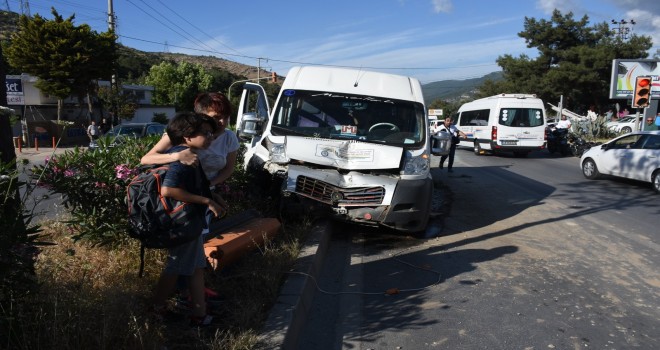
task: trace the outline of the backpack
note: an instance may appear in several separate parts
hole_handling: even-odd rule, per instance
[[[143,274],[145,248],[171,248],[191,241],[199,237],[206,224],[204,206],[196,204],[182,202],[161,195],[161,186],[169,165],[161,165],[147,170],[133,177],[128,186],[126,199],[128,208],[128,233],[130,237],[137,239],[141,242],[141,259],[139,277]],[[196,169],[196,174],[199,181],[201,169]]]

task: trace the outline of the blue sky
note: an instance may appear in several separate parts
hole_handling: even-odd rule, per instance
[[[266,69],[284,76],[291,66],[302,64],[318,64],[356,67],[413,76],[423,83],[451,79],[464,79],[478,77],[500,69],[494,61],[504,54],[536,56],[536,50],[527,48],[524,41],[517,34],[523,30],[524,18],[549,19],[554,8],[566,13],[572,10],[577,20],[586,14],[592,23],[635,19],[636,25],[631,27],[634,33],[652,36],[654,43],[651,55],[660,49],[660,1],[622,0],[543,0],[539,1],[513,0],[505,1],[483,0],[331,0],[322,1],[304,0],[275,1],[271,0],[232,1],[212,0],[113,0],[119,40],[124,45],[145,51],[165,51],[201,55],[212,55],[255,66],[259,64]],[[50,7],[54,6],[62,16],[76,15],[75,24],[87,23],[99,32],[107,30],[108,0],[8,0],[1,3],[0,8],[21,12],[21,4],[29,3],[29,11],[51,19]]]

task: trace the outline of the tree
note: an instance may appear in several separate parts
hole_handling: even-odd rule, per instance
[[[0,163],[11,163],[16,157],[12,139],[13,135],[12,134],[10,122],[10,114],[7,108],[6,112],[4,109],[0,111]],[[6,76],[3,55],[2,47],[0,47],[0,86],[5,86],[6,80],[5,81]],[[6,92],[2,92],[0,95],[0,108],[8,105]]]
[[[204,67],[199,64],[192,64],[185,62],[181,62],[177,64],[169,62],[162,62],[161,64],[152,66],[146,79],[144,84],[154,86],[153,104],[174,105],[177,110],[193,110],[194,99],[198,93],[209,90],[213,81],[213,77],[204,70]]]
[[[427,108],[432,109],[442,109],[443,113],[442,117],[439,119],[443,119],[447,117],[452,116],[457,112],[460,107],[462,103],[461,101],[455,101],[451,102],[439,99],[437,99],[427,106]]]
[[[481,86],[478,98],[501,93],[526,93],[535,94],[545,101],[559,101],[561,95],[564,95],[564,107],[575,110],[587,109],[590,105],[601,106],[609,104],[609,93],[612,59],[638,59],[648,57],[647,51],[652,47],[651,37],[633,35],[627,42],[623,40],[611,30],[606,22],[589,26],[589,20],[586,15],[579,20],[574,20],[571,12],[565,15],[555,9],[550,20],[529,18],[525,17],[524,30],[517,35],[524,38],[529,48],[538,48],[538,58],[532,59],[525,55],[515,58],[510,55],[500,56],[497,60],[498,65],[503,68],[504,79],[498,82],[488,81]]]
[[[109,86],[100,86],[97,91],[97,95],[102,106],[106,109],[111,110],[116,108],[117,116],[117,121],[113,120],[112,123],[118,122],[124,119],[131,119],[135,116],[135,112],[139,107],[137,99],[133,94],[125,94]]]
[[[115,43],[116,37],[113,32],[98,33],[92,30],[90,26],[86,24],[75,26],[73,22],[74,14],[65,20],[52,8],[53,20],[48,20],[36,14],[32,19],[22,14],[19,20],[19,27],[17,32],[13,34],[6,53],[9,64],[37,77],[36,87],[46,94],[58,97],[58,121],[60,117],[63,99],[75,94],[80,100],[93,88],[91,82],[95,79],[103,78],[108,79],[112,74],[116,57]]]

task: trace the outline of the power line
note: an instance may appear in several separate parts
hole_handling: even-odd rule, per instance
[[[208,34],[206,32],[184,18],[178,13],[170,8],[164,3],[162,1],[158,0],[159,3],[164,7],[181,19],[194,28],[212,40],[224,47],[225,47],[238,54],[243,54],[240,52],[232,48]]]
[[[358,68],[380,70],[443,70],[452,69],[471,68],[492,66],[497,64],[481,64],[461,66],[451,67],[387,67],[365,66],[338,65],[334,64],[325,64],[309,62],[285,60],[244,55],[233,54],[224,52],[220,52],[213,50],[206,50],[168,44],[169,47],[174,47],[187,50],[231,56],[249,59],[266,59],[269,61],[300,65],[305,65],[324,66],[346,68]],[[155,44],[162,45],[163,43],[128,36],[122,35],[123,38],[145,42]]]
[[[148,11],[145,10],[130,0],[125,0],[128,2],[164,26],[185,39],[195,42],[199,45],[209,47],[174,23],[171,22],[167,17],[163,15],[155,9],[141,0],[140,1],[148,7],[155,13],[159,15],[172,24],[181,30],[185,35],[178,31],[174,29],[159,19],[154,16]]]

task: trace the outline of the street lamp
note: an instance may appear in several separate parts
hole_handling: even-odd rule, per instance
[[[612,19],[610,24],[617,25],[617,28],[613,30],[613,34],[617,35],[619,36],[621,40],[627,40],[632,30],[628,25],[628,24],[631,26],[636,24],[637,23],[633,20],[626,21],[624,18],[619,21]]]

